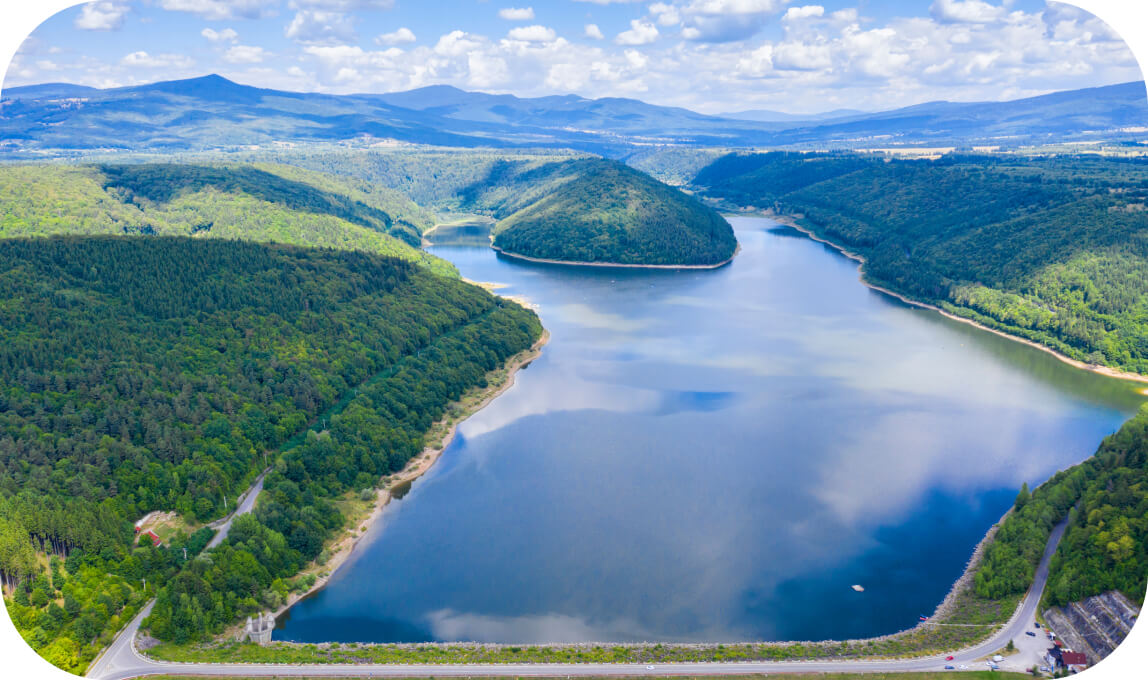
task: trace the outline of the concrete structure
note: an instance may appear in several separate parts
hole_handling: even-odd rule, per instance
[[[269,613],[260,614],[254,621],[250,616],[247,618],[243,634],[241,640],[247,639],[260,645],[265,645],[271,642],[272,632],[275,626],[275,618]]]

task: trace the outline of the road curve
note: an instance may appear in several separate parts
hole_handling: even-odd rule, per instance
[[[270,468],[262,471],[253,483],[239,498],[236,510],[219,522],[208,525],[219,530],[204,549],[215,548],[226,539],[233,521],[238,516],[250,513],[258,496],[262,490],[264,479]]]
[[[942,655],[902,660],[861,660],[714,662],[695,662],[647,665],[639,664],[325,664],[176,663],[156,661],[142,656],[135,648],[134,641],[141,621],[151,611],[152,602],[142,610],[90,670],[87,677],[103,680],[125,680],[146,675],[165,674],[194,676],[287,677],[403,677],[426,676],[451,677],[480,676],[553,676],[719,675],[794,672],[802,673],[940,671],[946,664],[974,666],[982,658],[1006,646],[1008,641],[1023,635],[1031,626],[1048,577],[1049,562],[1068,524],[1064,521],[1054,528],[1035,574],[1034,582],[1012,618],[1001,630],[983,643],[955,653],[953,661],[946,661]]]

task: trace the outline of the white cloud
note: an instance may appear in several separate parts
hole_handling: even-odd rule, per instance
[[[216,31],[210,28],[206,28],[201,31],[201,35],[208,40],[212,42],[234,42],[238,40],[238,33],[234,30],[230,28],[223,29],[222,31]]]
[[[480,37],[473,36],[461,30],[455,30],[440,37],[433,50],[437,54],[448,56],[463,56],[483,46],[485,41]]]
[[[357,37],[354,27],[354,20],[351,16],[338,12],[331,12],[323,10],[300,10],[285,29],[285,36],[301,43],[308,44],[335,44],[355,41]]]
[[[659,37],[659,32],[654,24],[636,19],[630,22],[630,30],[622,32],[615,38],[615,42],[620,45],[624,45],[635,46],[648,44],[653,42]]]
[[[1002,18],[1008,11],[1003,7],[990,4],[981,0],[935,0],[930,8],[930,14],[940,22],[989,24]]]
[[[255,19],[263,16],[275,6],[279,5],[279,0],[159,0],[158,5],[166,10],[192,13],[209,20],[219,20],[239,18]]]
[[[507,36],[513,40],[517,40],[529,42],[547,42],[555,40],[556,36],[556,32],[551,28],[539,25],[531,25],[523,27],[517,27],[510,30]]]
[[[681,16],[677,7],[663,2],[658,2],[650,5],[649,10],[650,14],[656,18],[658,24],[662,26],[672,26],[681,23]]]
[[[597,40],[601,40],[605,37],[602,31],[596,24],[591,23],[584,26],[584,36],[591,39]]]
[[[125,66],[149,68],[189,68],[194,64],[193,60],[184,55],[167,53],[163,54],[151,55],[145,51],[137,51],[128,54],[120,60],[120,64]]]
[[[798,7],[790,7],[783,16],[782,20],[787,22],[813,18],[818,18],[824,16],[825,11],[823,6],[817,5],[809,5]]]
[[[533,20],[535,17],[534,11],[532,7],[518,8],[504,8],[499,10],[499,17],[505,20],[514,21],[522,21]]]
[[[772,61],[774,68],[781,70],[815,71],[829,68],[832,64],[831,49],[827,44],[809,44],[797,42],[799,43],[782,43],[775,46],[772,55]]]
[[[670,5],[661,1],[650,8],[664,25],[672,23],[675,18],[682,24],[681,36],[687,40],[707,42],[728,42],[746,39],[760,31],[771,17],[780,13],[790,0],[691,0]]]
[[[119,29],[122,25],[124,16],[130,9],[128,5],[120,2],[102,1],[100,2],[93,2],[83,5],[80,12],[75,19],[74,26],[79,29],[97,31],[106,31]]]
[[[291,0],[288,6],[292,9],[305,9],[322,10],[334,12],[344,12],[368,10],[386,10],[394,7],[394,0]]]
[[[636,3],[644,0],[573,0],[576,2],[580,2],[600,5],[621,4]]]
[[[416,42],[416,36],[409,28],[401,27],[395,31],[379,35],[375,39],[376,44],[389,45],[393,45]]]
[[[272,54],[262,47],[258,46],[235,45],[229,48],[222,57],[224,61],[234,64],[250,64],[261,63],[267,59]]]

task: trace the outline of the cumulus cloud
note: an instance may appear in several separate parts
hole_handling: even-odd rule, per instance
[[[107,1],[93,2],[83,5],[80,12],[74,20],[74,25],[77,29],[96,31],[102,31],[117,30],[122,26],[124,17],[130,9],[126,3]]]
[[[630,21],[630,29],[621,33],[615,38],[615,42],[620,45],[636,46],[648,44],[653,42],[659,37],[659,32],[656,26],[649,22],[637,19]]]
[[[650,12],[662,26],[681,24],[680,36],[688,40],[703,42],[728,42],[746,39],[758,33],[770,18],[778,14],[788,4],[789,0],[690,0],[676,3],[659,2],[651,5]]]
[[[532,7],[518,8],[509,7],[511,8],[504,8],[499,10],[499,17],[505,20],[512,21],[525,21],[534,19],[535,15]]]
[[[219,20],[239,18],[255,19],[263,16],[273,9],[278,4],[278,0],[158,0],[159,6],[166,10],[192,13],[209,20]]]
[[[195,62],[185,55],[167,53],[163,54],[152,55],[145,51],[137,51],[128,54],[120,60],[120,64],[126,66],[148,68],[189,68]]]
[[[783,15],[782,20],[787,22],[798,21],[805,19],[823,17],[825,13],[824,7],[819,5],[807,5],[809,6],[791,7]]]
[[[300,10],[285,29],[285,36],[298,42],[306,44],[331,44],[351,42],[357,40],[357,35],[354,29],[354,20],[351,16],[338,12],[332,12],[324,10]]]
[[[945,22],[960,23],[988,24],[1001,19],[1008,11],[1002,6],[998,6],[979,0],[935,0],[930,8],[931,15],[939,21]]]
[[[288,6],[292,9],[314,9],[335,12],[345,12],[367,10],[384,10],[394,8],[395,0],[291,0]]]
[[[397,3],[350,0],[149,0],[152,7],[169,7],[210,19],[266,15],[276,9],[290,12],[275,20],[296,44],[257,51],[250,32],[214,25],[200,34],[215,47],[194,65],[197,71],[218,68],[264,86],[337,92],[391,91],[441,83],[534,96],[572,92],[586,97],[653,95],[651,101],[715,112],[737,108],[778,108],[809,112],[844,107],[878,110],[935,99],[970,100],[1012,98],[1140,78],[1139,68],[1121,39],[1091,14],[1057,2],[1034,10],[1020,10],[1007,0],[930,0],[896,16],[869,17],[863,7],[832,11],[818,0],[648,0],[632,13],[633,22],[605,35],[600,24],[584,23],[578,40],[565,40],[554,28],[519,19],[503,37],[459,30],[419,36],[397,25],[359,46],[353,8],[383,9]],[[17,84],[62,80],[94,85],[129,85],[179,75],[192,63],[175,55],[124,50],[108,60],[58,57],[29,41],[14,61],[8,77]],[[126,0],[100,0],[92,9],[128,7]],[[767,38],[756,34],[771,21],[781,30]],[[512,11],[528,1],[501,0]],[[75,22],[84,15],[81,7],[67,20]],[[90,27],[115,25],[114,21],[93,22]]]
[[[230,28],[223,29],[222,31],[216,31],[210,28],[206,28],[201,31],[201,35],[208,40],[215,43],[222,42],[234,42],[238,40],[238,33],[234,30]]]
[[[382,34],[375,38],[376,44],[389,45],[394,45],[416,42],[416,36],[409,28],[401,27],[395,31]]]
[[[523,27],[517,27],[510,30],[508,34],[509,39],[530,42],[546,42],[553,41],[556,37],[556,32],[551,28],[539,25],[532,25]]]
[[[272,54],[262,47],[258,46],[235,45],[229,48],[224,54],[222,58],[227,62],[233,64],[252,64],[261,63],[267,59]]]

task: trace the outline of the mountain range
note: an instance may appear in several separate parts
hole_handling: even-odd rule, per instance
[[[9,88],[0,93],[0,151],[13,158],[28,153],[105,150],[192,150],[269,144],[275,142],[396,141],[455,147],[564,147],[617,156],[649,144],[722,147],[860,148],[893,144],[965,145],[983,142],[1006,146],[1054,141],[1139,140],[1148,125],[1148,105],[1143,81],[1065,92],[1012,101],[959,103],[939,101],[877,113],[838,111],[800,118],[762,110],[715,116],[623,98],[588,99],[573,95],[530,98],[465,91],[442,84],[398,93],[338,95],[282,91],[242,85],[215,74],[197,78],[110,89],[55,83]]]

